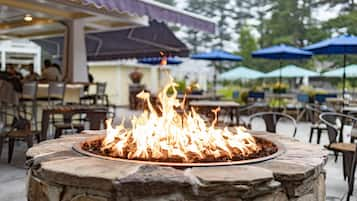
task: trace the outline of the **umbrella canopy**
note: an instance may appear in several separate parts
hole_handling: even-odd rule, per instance
[[[204,60],[215,61],[242,61],[243,59],[241,56],[235,55],[225,51],[221,50],[213,50],[213,51],[205,53],[201,53],[192,55],[191,58],[192,59]],[[216,70],[214,70],[213,91],[214,94],[216,94],[216,81],[217,79]]]
[[[266,74],[265,75],[264,77],[270,78],[273,77],[279,77],[281,72],[281,76],[287,78],[306,77],[310,77],[319,76],[319,73],[309,70],[293,65],[287,65],[287,66],[277,69]]]
[[[324,40],[306,47],[304,49],[312,52],[315,54],[357,54],[357,36],[349,35],[342,35],[336,37]]]
[[[302,50],[294,47],[281,44],[282,45],[273,46],[266,48],[261,49],[256,51],[251,54],[255,58],[262,58],[269,59],[282,60],[301,59],[306,59],[311,57],[312,53],[311,52]]]
[[[147,58],[139,59],[138,62],[139,63],[154,65],[156,65],[161,64],[162,60],[162,57],[150,57],[152,58]],[[182,63],[183,62],[179,59],[175,57],[168,57],[166,61],[167,61],[166,64],[173,65],[177,65]]]
[[[323,76],[326,77],[342,77],[345,69],[346,75],[348,77],[357,77],[357,65],[353,64],[354,65],[349,65],[344,68],[340,68],[336,69],[323,73]]]
[[[281,60],[303,59],[307,59],[311,57],[313,53],[306,51],[294,47],[281,44],[282,45],[273,46],[266,48],[261,49],[256,51],[252,53],[252,57],[257,58],[263,58],[268,59],[279,60],[280,63],[278,67],[281,67]],[[282,82],[282,70],[280,68],[279,73],[279,84],[283,83]],[[280,109],[280,97],[278,103]]]
[[[146,27],[139,27],[130,29],[93,33],[86,33],[85,39],[88,61],[103,61],[136,58],[160,57],[160,52],[164,52],[166,55],[183,57],[187,57],[189,54],[189,50],[183,42],[179,40],[166,24],[155,21],[150,21],[150,25]],[[55,37],[35,39],[33,41],[42,47],[42,49],[52,57],[57,58],[61,57],[65,51],[64,42],[64,38],[59,36],[60,37]]]
[[[228,52],[221,50],[213,50],[213,51],[205,53],[200,53],[192,55],[191,58],[194,59],[206,60],[215,61],[242,61],[243,59],[243,58],[237,55],[232,54]]]
[[[315,53],[316,54],[329,54],[327,55],[336,54],[343,54],[343,73],[342,71],[343,86],[342,95],[344,99],[345,93],[346,71],[346,55],[349,54],[357,54],[357,36],[349,35],[342,35],[333,38],[324,40],[306,47],[304,49]]]
[[[241,66],[221,74],[219,77],[220,80],[230,80],[247,79],[254,79],[265,76],[264,75],[264,73],[242,66]]]

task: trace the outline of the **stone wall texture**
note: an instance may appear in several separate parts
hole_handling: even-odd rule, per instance
[[[302,143],[294,139],[273,134],[259,132],[261,133],[256,133],[268,138],[280,141],[287,149],[284,154],[274,159],[256,164],[229,166],[203,167],[196,167],[180,169],[175,168],[106,160],[81,155],[72,150],[72,145],[93,136],[84,134],[68,136],[55,140],[44,141],[27,152],[29,170],[28,177],[28,201],[35,201],[325,201],[325,173],[323,169],[327,159],[327,153],[318,146]]]

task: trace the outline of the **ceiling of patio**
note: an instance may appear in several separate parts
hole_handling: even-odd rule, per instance
[[[60,35],[64,32],[65,28],[62,24],[61,21],[76,19],[84,19],[86,25],[85,29],[92,32],[99,31],[115,30],[139,26],[146,26],[148,23],[148,18],[131,15],[124,13],[112,13],[111,16],[103,15],[98,12],[93,12],[89,10],[83,9],[62,4],[51,1],[43,0],[0,0],[0,40],[16,38],[34,38],[46,36]],[[32,16],[32,21],[25,21],[24,18],[27,14]]]
[[[214,33],[215,29],[215,24],[211,20],[195,14],[179,10],[173,7],[147,0],[108,0],[104,1],[100,0],[0,0],[0,40],[16,38],[33,38],[53,36],[62,34],[65,29],[63,22],[69,20],[80,19],[84,21],[85,25],[85,30],[88,32],[107,31],[123,29],[149,25],[149,19],[153,19],[180,24],[208,32]],[[23,18],[29,14],[33,20],[27,21]]]

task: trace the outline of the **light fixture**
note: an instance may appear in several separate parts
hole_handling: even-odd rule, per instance
[[[31,22],[33,19],[31,15],[30,14],[26,14],[24,17],[24,21],[29,22]]]

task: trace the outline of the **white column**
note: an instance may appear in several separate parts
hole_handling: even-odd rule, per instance
[[[39,52],[34,55],[33,64],[34,72],[39,73],[37,74],[41,74],[41,52]]]
[[[87,61],[86,49],[85,40],[84,21],[80,20],[71,20],[63,22],[66,26],[66,30],[64,42],[63,60],[63,64],[64,80],[68,82],[88,82]]]
[[[6,52],[5,51],[1,51],[1,70],[4,71],[6,70]]]
[[[161,70],[157,67],[152,67],[151,70],[151,84],[150,88],[153,93],[157,93],[159,90],[160,81],[159,78],[159,70]]]

